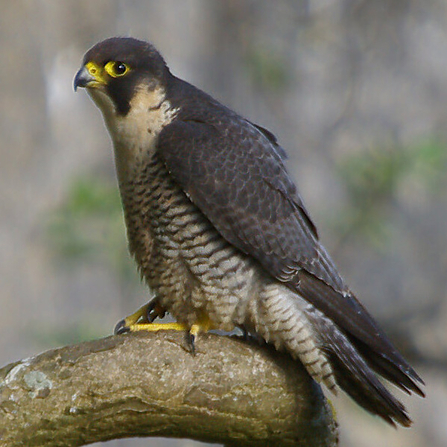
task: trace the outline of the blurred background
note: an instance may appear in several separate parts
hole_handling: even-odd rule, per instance
[[[447,3],[443,0],[226,0],[68,0],[64,1],[0,0],[0,328],[0,361],[2,365],[53,347],[109,335],[117,321],[148,300],[148,290],[141,285],[127,251],[110,143],[99,112],[83,90],[74,95],[72,81],[86,50],[101,39],[115,35],[129,35],[151,41],[162,53],[174,73],[206,91],[251,120],[273,131],[289,155],[289,168],[318,227],[322,239],[349,284],[426,381],[427,399],[403,398],[415,422],[412,430],[394,430],[361,410],[344,397],[333,398],[341,428],[342,447],[399,446],[447,446]],[[189,440],[135,439],[109,442],[106,447],[131,446],[183,447],[200,445]]]

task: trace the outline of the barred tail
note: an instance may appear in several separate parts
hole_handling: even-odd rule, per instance
[[[379,379],[377,373],[408,393],[412,391],[422,396],[424,395],[412,377],[413,369],[404,370],[401,363],[396,364],[384,354],[377,352],[342,329],[322,312],[302,297],[285,286],[274,281],[264,287],[258,298],[249,303],[248,312],[249,318],[248,325],[254,327],[255,331],[267,341],[275,345],[276,349],[283,349],[302,362],[311,376],[318,382],[322,383],[332,391],[336,393],[337,385],[366,410],[382,418],[392,425],[399,424],[403,426],[411,426],[411,421],[404,406],[389,392]]]

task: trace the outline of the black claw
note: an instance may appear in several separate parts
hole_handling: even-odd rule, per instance
[[[241,329],[243,333],[243,338],[246,342],[247,341],[250,339],[250,334],[248,330],[247,330],[245,326],[241,326]]]
[[[161,319],[165,316],[166,312],[167,311],[163,310],[159,304],[157,299],[153,299],[149,304],[147,309],[147,313],[146,317],[149,323],[152,323],[156,318],[160,318]]]
[[[157,304],[157,303],[156,299],[153,299],[148,305],[146,317],[149,323],[152,323],[155,319],[157,316],[155,312],[154,311]]]
[[[114,334],[117,335],[118,335],[130,332],[130,330],[128,326],[126,326],[125,319],[121,320],[116,324],[116,325],[114,329]]]
[[[193,356],[195,356],[196,351],[195,348],[195,335],[188,332],[187,334],[188,338],[188,342],[190,347],[190,351]]]

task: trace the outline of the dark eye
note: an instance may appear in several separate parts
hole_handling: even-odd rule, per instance
[[[130,69],[128,65],[122,62],[118,61],[110,61],[105,64],[105,70],[110,76],[115,78],[117,77],[124,76]]]
[[[114,70],[115,68],[115,72],[117,75],[121,75],[125,73],[127,69],[125,65],[126,64],[124,64],[120,62],[116,62],[115,65]]]

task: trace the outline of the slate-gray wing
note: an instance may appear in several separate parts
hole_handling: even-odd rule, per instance
[[[275,149],[276,142],[252,124],[235,115],[228,119],[223,114],[216,122],[210,123],[205,120],[175,120],[162,131],[159,138],[158,150],[168,169],[185,192],[227,241],[258,261],[268,273],[286,284],[315,306],[340,327],[377,372],[405,390],[411,390],[424,395],[414,381],[421,381],[416,373],[397,351],[366,310],[357,300],[344,283],[329,256],[319,242],[316,230],[290,177],[283,164],[281,153]]]

